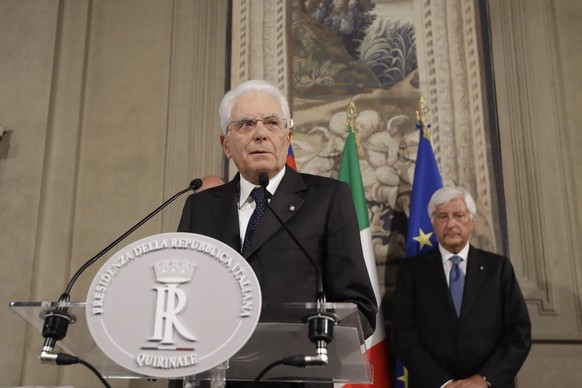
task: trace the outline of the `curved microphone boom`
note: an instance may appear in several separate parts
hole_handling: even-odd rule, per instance
[[[202,187],[203,183],[201,179],[197,178],[190,182],[188,187],[180,191],[161,205],[124,233],[118,238],[85,263],[74,275],[69,282],[65,290],[59,299],[57,308],[46,313],[42,330],[42,334],[45,339],[40,357],[41,362],[46,363],[55,363],[59,365],[72,364],[70,356],[62,353],[56,354],[52,353],[54,347],[57,341],[63,339],[66,335],[69,323],[74,319],[68,312],[68,304],[72,287],[80,275],[90,266],[111,249],[155,215],[181,195],[191,190],[195,191]]]
[[[314,259],[273,209],[267,200],[267,207],[283,228],[313,265],[315,271],[316,281],[316,295],[317,313],[307,318],[308,326],[308,336],[311,342],[316,343],[316,355],[311,356],[307,355],[302,355],[289,357],[283,360],[284,364],[300,367],[317,366],[323,366],[328,364],[327,343],[331,342],[333,338],[333,329],[336,321],[333,315],[326,312],[326,300],[320,267]],[[263,172],[259,174],[259,184],[265,192],[265,197],[269,198],[270,194],[267,190],[269,179],[267,174]]]

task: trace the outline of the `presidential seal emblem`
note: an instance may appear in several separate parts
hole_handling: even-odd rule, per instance
[[[112,361],[136,374],[161,378],[178,378],[197,374],[211,369],[229,359],[241,349],[255,330],[261,311],[261,296],[259,283],[251,267],[239,253],[224,243],[206,236],[188,233],[165,233],[151,236],[135,242],[118,251],[101,268],[93,280],[87,296],[86,313],[88,327],[97,345]]]

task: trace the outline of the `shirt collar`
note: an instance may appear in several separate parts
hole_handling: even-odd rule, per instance
[[[460,252],[459,251],[456,255],[447,250],[440,244],[438,245],[441,255],[443,262],[447,262],[452,256],[458,256],[462,258],[467,263],[469,247],[470,245],[468,241],[466,245]]]
[[[249,202],[250,194],[255,187],[260,187],[246,180],[241,174],[240,179],[240,197],[238,207],[241,208],[245,203]],[[283,167],[274,177],[270,179],[267,188],[267,190],[271,196],[275,193],[282,179],[285,174],[285,167]]]

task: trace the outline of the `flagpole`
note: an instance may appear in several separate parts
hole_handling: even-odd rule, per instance
[[[432,144],[430,114],[424,99],[421,95],[417,112],[417,123],[416,127],[419,131],[419,141],[412,187],[406,244],[406,257],[410,257],[434,248],[438,244],[427,209],[429,201],[435,191],[442,187],[442,180],[434,154]],[[401,361],[396,359],[396,388],[408,388],[408,372]]]
[[[347,110],[346,125],[348,133],[342,154],[338,175],[338,179],[347,183],[350,187],[358,220],[363,255],[379,309],[376,319],[376,330],[365,342],[367,349],[367,356],[373,366],[373,384],[365,385],[358,385],[358,387],[388,388],[392,387],[390,365],[388,361],[388,340],[385,332],[384,321],[381,305],[381,295],[371,234],[367,204],[359,161],[356,127],[358,114],[354,102],[350,101]]]

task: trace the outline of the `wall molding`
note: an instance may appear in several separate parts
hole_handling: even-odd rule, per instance
[[[534,338],[541,340],[578,340],[582,338],[582,319],[580,297],[580,265],[577,258],[580,248],[572,231],[578,230],[575,199],[573,193],[573,171],[570,162],[568,135],[563,109],[564,102],[556,44],[556,28],[549,0],[519,0],[510,2],[491,0],[490,5],[494,62],[495,68],[501,142],[511,256],[514,262],[521,264],[516,269],[532,315]]]

